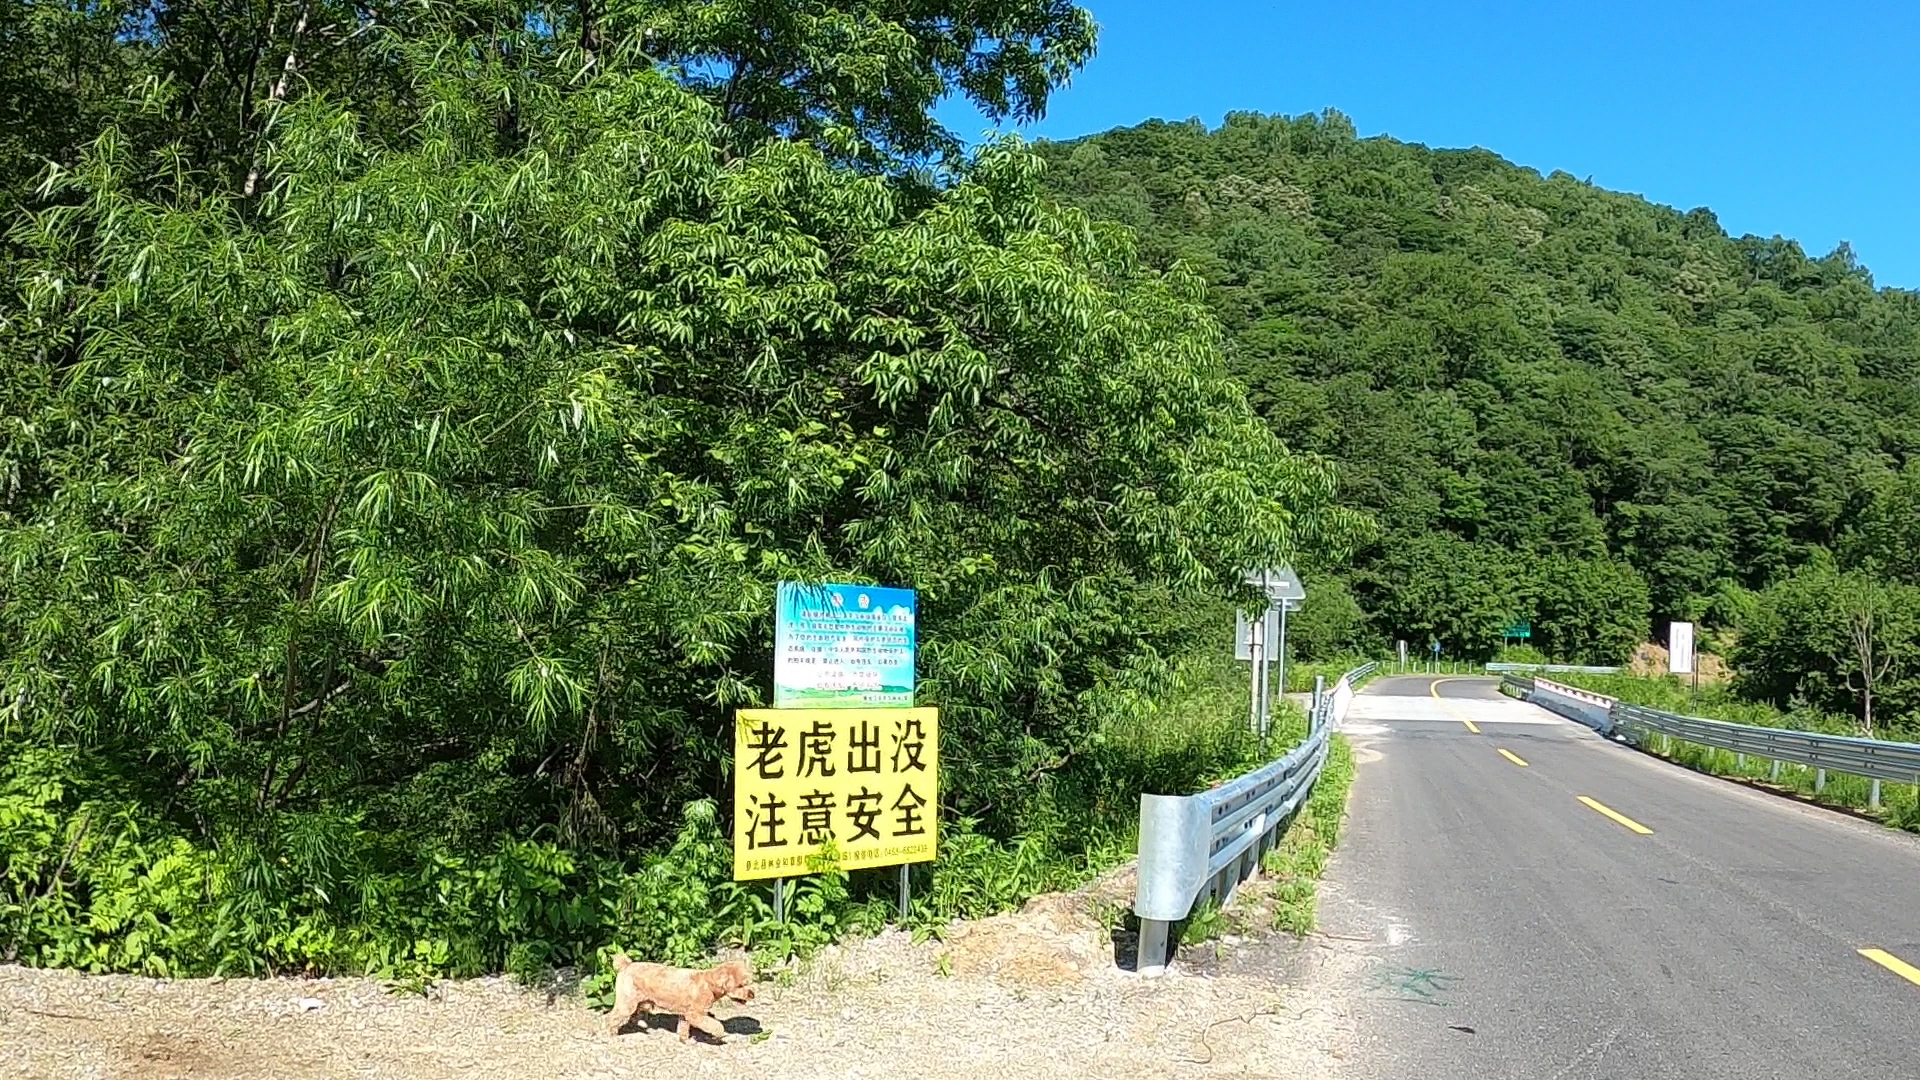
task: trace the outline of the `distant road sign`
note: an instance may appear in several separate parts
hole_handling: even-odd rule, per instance
[[[1690,622],[1672,621],[1670,625],[1669,636],[1669,673],[1680,674],[1692,673],[1695,669],[1694,625]]]
[[[1262,587],[1271,600],[1300,602],[1305,599],[1306,593],[1298,575],[1288,565],[1247,572],[1243,579],[1246,583]]]
[[[1503,638],[1531,639],[1531,623],[1523,620],[1509,625],[1502,630]]]

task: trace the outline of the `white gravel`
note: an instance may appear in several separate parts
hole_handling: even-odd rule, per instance
[[[946,942],[915,943],[897,932],[827,951],[801,970],[763,982],[757,1002],[717,1010],[733,1034],[724,1045],[680,1045],[670,1028],[606,1036],[600,1015],[575,998],[533,992],[498,978],[440,984],[426,996],[396,996],[366,980],[165,980],[0,967],[0,1076],[211,1080],[341,1078],[779,1077],[783,1080],[887,1080],[981,1076],[999,1080],[1051,1077],[1312,1077],[1334,1074],[1353,1032],[1346,996],[1360,959],[1334,941],[1244,940],[1231,948],[1291,951],[1246,973],[1199,974],[1178,966],[1165,978],[1147,979],[1117,970],[1099,930],[1069,913],[1033,909],[960,928]]]

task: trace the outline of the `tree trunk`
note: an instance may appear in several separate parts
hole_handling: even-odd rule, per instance
[[[281,72],[269,96],[269,102],[274,105],[284,101],[290,78],[297,66],[299,41],[307,26],[310,14],[309,8],[304,4],[290,39],[288,52]],[[244,195],[249,197],[254,194],[261,174],[260,150],[256,147],[253,163],[244,186]]]

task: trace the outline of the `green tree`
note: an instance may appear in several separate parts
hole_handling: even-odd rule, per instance
[[[1877,734],[1892,716],[1896,726],[1907,727],[1907,715],[1920,705],[1920,671],[1914,664],[1920,656],[1920,588],[1881,580],[1870,573],[1815,565],[1763,591],[1740,629],[1732,657],[1741,689],[1753,697],[1785,706],[1797,698],[1831,712],[1854,714],[1869,735]]]
[[[1528,578],[1525,602],[1534,619],[1534,644],[1550,656],[1574,662],[1609,665],[1623,664],[1644,637],[1651,607],[1646,581],[1632,567],[1609,559],[1578,559],[1556,556],[1530,561],[1523,569]]]
[[[1033,777],[1088,738],[1096,695],[1184,641],[1143,632],[1135,615],[1175,593],[1228,596],[1243,564],[1337,553],[1355,532],[1324,463],[1285,452],[1218,367],[1215,334],[1194,282],[1142,269],[1121,234],[1045,200],[1035,160],[1015,145],[994,146],[930,204],[895,199],[889,180],[839,171],[807,144],[773,141],[737,158],[719,112],[656,73],[611,67],[569,86],[576,64],[530,67],[410,50],[419,114],[405,141],[366,139],[368,119],[316,95],[286,106],[257,203],[217,186],[158,201],[138,193],[138,160],[110,132],[60,184],[62,200],[20,233],[31,252],[21,329],[37,350],[9,358],[8,382],[36,423],[17,439],[24,482],[1,533],[9,731],[41,743],[79,742],[139,770],[180,818],[247,830],[288,817],[357,815],[427,847],[481,845],[556,823],[581,840],[661,843],[686,799],[723,792],[728,708],[764,698],[774,582],[845,574],[916,586],[924,598],[923,690],[948,709],[950,795],[960,811],[1016,816]],[[512,102],[514,138],[501,139],[501,102]]]
[[[1842,556],[1848,564],[1909,584],[1920,584],[1920,462],[1910,462],[1900,473],[1883,477],[1872,491],[1866,506],[1855,516],[1841,547]]]
[[[1477,639],[1528,586],[1528,566],[1556,558],[1592,563],[1595,587],[1632,600],[1638,588],[1605,567],[1624,563],[1645,582],[1647,621],[1731,619],[1723,599],[1765,587],[1843,548],[1849,522],[1890,567],[1915,546],[1894,539],[1913,515],[1889,500],[1877,526],[1862,517],[1897,469],[1920,452],[1920,296],[1876,287],[1846,247],[1816,259],[1785,238],[1730,237],[1704,208],[1683,213],[1557,174],[1543,176],[1484,151],[1439,150],[1357,135],[1342,114],[1293,117],[1232,113],[1220,127],[1157,121],[1041,148],[1050,187],[1071,203],[1139,229],[1143,254],[1157,266],[1180,262],[1203,276],[1226,333],[1226,356],[1256,407],[1288,444],[1337,461],[1344,498],[1376,517],[1388,541],[1361,552],[1355,592],[1380,629]],[[1620,642],[1587,616],[1571,617],[1567,648],[1614,655]],[[1410,572],[1413,552],[1458,552],[1462,569],[1435,566],[1440,579]],[[1507,575],[1468,584],[1457,575]]]
[[[1376,626],[1389,638],[1408,640],[1410,650],[1420,654],[1433,639],[1439,641],[1448,657],[1486,659],[1499,648],[1502,630],[1520,606],[1520,581],[1514,561],[1498,548],[1470,543],[1440,532],[1411,537],[1393,537],[1382,543],[1382,552],[1356,583],[1356,590],[1375,611]]]
[[[1319,577],[1299,610],[1289,615],[1288,646],[1296,657],[1305,661],[1321,661],[1376,654],[1384,647],[1380,636],[1370,625],[1366,614],[1345,583],[1337,577]]]
[[[970,3],[857,0],[838,2],[765,0],[579,0],[566,8],[584,43],[624,40],[675,66],[683,83],[717,106],[724,121],[751,142],[770,134],[812,140],[853,159],[885,164],[957,153],[960,142],[934,118],[933,107],[949,94],[961,96],[993,119],[1033,120],[1043,115],[1050,95],[1093,55],[1095,25],[1089,12],[1066,0],[990,0]]]

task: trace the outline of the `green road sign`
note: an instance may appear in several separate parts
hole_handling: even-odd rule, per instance
[[[1531,623],[1523,621],[1514,623],[1503,629],[1502,634],[1504,638],[1531,639]]]

